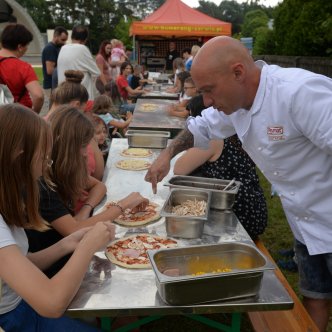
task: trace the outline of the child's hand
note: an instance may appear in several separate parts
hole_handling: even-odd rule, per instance
[[[126,114],[126,118],[127,120],[131,120],[133,115],[132,114],[131,112],[127,112]]]

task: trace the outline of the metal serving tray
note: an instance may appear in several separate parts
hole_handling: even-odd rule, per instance
[[[134,130],[132,129],[127,131],[125,136],[127,137],[129,147],[133,147],[154,148],[158,148],[163,149],[167,147],[167,143],[169,138],[170,138],[170,132],[166,131],[161,131],[139,130]]]
[[[199,177],[187,176],[173,176],[168,182],[163,185],[173,188],[198,188],[208,190],[212,193],[211,202],[211,208],[222,210],[231,209],[234,203],[236,195],[242,182],[236,181],[225,191],[222,190],[232,181],[212,178]]]
[[[160,250],[149,250],[148,253],[156,278],[156,284],[161,298],[166,302],[172,305],[180,305],[201,303],[254,296],[258,294],[260,288],[264,270],[274,269],[273,264],[267,260],[255,246],[238,242],[227,243]],[[231,272],[216,272],[224,267],[231,268]]]
[[[204,228],[204,224],[208,217],[210,208],[211,194],[210,192],[203,190],[175,188],[177,189],[172,189],[167,198],[162,209],[161,208],[160,216],[165,217],[166,223],[166,231],[168,236],[184,238],[198,238],[202,237]],[[172,213],[172,209],[173,207],[182,203],[187,200],[196,200],[204,200],[206,203],[206,207],[205,214],[201,216],[182,216]]]

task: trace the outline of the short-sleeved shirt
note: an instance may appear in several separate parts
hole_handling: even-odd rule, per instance
[[[167,53],[165,58],[166,62],[166,70],[172,70],[173,68],[173,63],[174,59],[180,56],[178,51],[176,50],[172,50],[174,51],[168,51],[168,53]]]
[[[66,215],[71,214],[71,212],[65,205],[56,191],[52,190],[41,180],[39,187],[40,187],[40,199],[39,208],[42,218],[52,225],[52,222]],[[54,229],[50,227],[50,229],[44,232],[40,232],[35,230],[25,230],[28,238],[29,244],[29,252],[36,252],[44,249],[54,244],[64,237]],[[50,277],[59,271],[67,261],[69,257],[69,254],[59,260],[44,272]]]
[[[129,86],[129,84],[125,76],[123,75],[119,75],[116,80],[116,83],[120,94],[124,100],[125,102],[128,98],[128,92],[125,88]]]
[[[140,83],[141,77],[139,76],[132,75],[130,83],[131,88],[134,89],[135,89],[140,86]]]
[[[97,54],[95,60],[96,58],[96,62],[97,66],[101,66],[103,68],[102,70],[105,77],[108,83],[109,82],[112,80],[112,72],[110,64],[101,54]]]
[[[8,58],[0,63],[0,77],[5,84],[6,84],[13,95],[15,101],[27,107],[32,108],[32,101],[26,87],[27,84],[33,81],[38,81],[38,78],[31,65],[19,59],[12,57],[14,58]]]
[[[47,74],[46,60],[47,61],[54,62],[56,68],[58,56],[60,51],[60,47],[57,47],[53,42],[49,42],[44,48],[42,52],[42,60],[43,80],[43,88],[46,89],[51,89],[52,87],[52,75]]]
[[[17,245],[21,251],[23,255],[26,255],[28,251],[28,242],[25,234],[23,229],[15,226],[9,227],[6,223],[0,214],[0,249],[12,245]],[[21,297],[14,292],[7,284],[2,281],[2,285],[0,297],[0,315],[9,312],[17,307],[21,300]]]

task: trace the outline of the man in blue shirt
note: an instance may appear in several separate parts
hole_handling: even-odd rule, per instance
[[[42,52],[42,57],[43,79],[43,89],[45,90],[45,94],[49,97],[51,89],[57,87],[52,85],[52,76],[56,74],[56,70],[58,55],[61,48],[66,42],[68,38],[68,31],[63,27],[59,26],[54,29],[54,33],[52,41],[47,44],[44,48]]]

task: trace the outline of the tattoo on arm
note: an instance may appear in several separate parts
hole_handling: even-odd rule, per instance
[[[184,129],[179,133],[169,147],[169,151],[171,155],[172,158],[179,153],[190,148],[194,146],[194,137],[191,132],[187,129]]]

